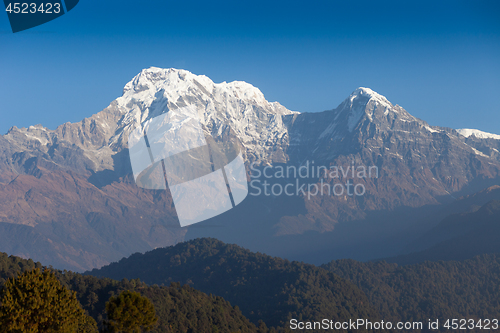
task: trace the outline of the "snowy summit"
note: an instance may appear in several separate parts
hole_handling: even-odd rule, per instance
[[[467,138],[471,136],[475,136],[476,138],[483,139],[493,139],[500,140],[500,135],[490,133],[482,131],[475,129],[469,129],[463,128],[465,129],[457,129],[457,132]]]

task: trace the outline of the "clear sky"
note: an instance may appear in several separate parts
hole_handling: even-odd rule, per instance
[[[181,68],[210,77],[215,82],[242,80],[259,87],[269,101],[278,101],[291,110],[313,112],[334,108],[358,86],[370,87],[416,116],[434,125],[456,128],[475,128],[500,134],[500,1],[359,1],[241,1],[143,0],[132,1],[104,0],[80,0],[79,4],[67,14],[49,23],[15,34],[11,32],[6,13],[0,13],[0,133],[4,133],[12,126],[24,127],[40,123],[52,129],[67,121],[75,122],[100,111],[121,94],[123,86],[142,69],[152,66]]]

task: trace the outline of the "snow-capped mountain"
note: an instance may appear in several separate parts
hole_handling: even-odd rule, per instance
[[[247,150],[248,158],[254,160],[272,160],[274,156],[280,156],[273,148],[287,145],[287,129],[283,122],[283,116],[297,114],[285,108],[277,102],[268,102],[260,90],[247,83],[239,81],[216,84],[204,75],[196,75],[184,70],[151,68],[142,71],[125,85],[122,96],[113,101],[106,109],[80,122],[63,124],[53,131],[39,125],[20,129],[14,127],[3,137],[11,143],[14,151],[24,151],[28,150],[46,160],[50,150],[64,141],[81,149],[80,167],[73,165],[69,166],[81,172],[90,171],[96,172],[108,169],[113,170],[115,166],[112,156],[126,148],[128,135],[137,125],[170,110],[188,105],[195,106],[199,113],[199,118],[208,131],[213,131],[219,134],[228,126],[235,132]],[[53,158],[51,162],[58,163]]]
[[[0,229],[0,250],[32,256],[42,246],[46,262],[74,269],[84,269],[94,267],[137,251],[176,243],[186,235],[186,230],[179,228],[172,201],[167,192],[139,189],[133,180],[128,151],[128,135],[135,127],[165,112],[189,105],[196,108],[200,122],[207,133],[220,135],[230,128],[240,141],[247,161],[257,161],[261,166],[281,164],[300,166],[308,162],[324,166],[376,166],[379,171],[377,177],[362,180],[367,192],[363,197],[332,196],[271,199],[265,198],[239,218],[247,226],[255,225],[249,212],[262,212],[263,232],[272,236],[300,234],[309,231],[325,232],[334,230],[339,222],[365,218],[367,212],[434,204],[492,185],[500,178],[500,140],[482,139],[478,131],[466,137],[469,132],[431,126],[369,88],[358,88],[335,109],[314,113],[293,112],[276,102],[268,102],[260,90],[246,82],[215,83],[205,76],[175,69],[162,69],[153,67],[142,71],[125,85],[122,96],[116,99],[105,109],[77,123],[66,123],[51,131],[39,124],[28,128],[11,128],[7,134],[0,136]],[[38,241],[36,248],[28,241],[21,249],[10,241],[27,235]],[[333,184],[337,180],[329,178],[323,181]],[[87,235],[91,241],[81,239],[81,235]]]

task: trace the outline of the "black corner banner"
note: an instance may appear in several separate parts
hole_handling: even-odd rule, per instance
[[[48,0],[44,1],[36,0],[30,0],[23,2],[20,0],[14,1],[4,0],[5,7],[10,23],[12,30],[14,33],[35,27],[36,26],[46,23],[63,15],[72,9],[78,4],[79,0]]]

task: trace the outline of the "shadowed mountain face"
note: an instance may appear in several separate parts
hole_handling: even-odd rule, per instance
[[[269,103],[258,89],[244,82],[214,83],[207,77],[195,75],[184,70],[149,68],[141,72],[125,86],[123,94],[102,111],[75,124],[67,123],[52,131],[39,125],[20,129],[12,127],[6,135],[0,136],[0,219],[2,231],[0,250],[40,260],[57,267],[81,270],[99,266],[134,252],[170,245],[187,238],[210,236],[245,245],[249,248],[287,257],[306,249],[314,252],[316,240],[321,237],[323,245],[340,229],[349,229],[344,238],[359,234],[359,229],[346,226],[349,222],[366,223],[381,233],[391,230],[393,236],[406,242],[420,233],[425,232],[434,225],[419,222],[415,215],[407,219],[403,211],[454,201],[458,196],[475,192],[498,182],[500,174],[499,140],[472,136],[466,137],[451,129],[430,126],[369,88],[359,88],[335,109],[318,113],[299,113],[288,110],[277,102]],[[323,167],[322,172],[300,179],[301,184],[333,187],[348,183],[362,185],[364,195],[311,195],[311,191],[297,192],[292,196],[249,196],[243,203],[231,211],[187,229],[180,228],[169,191],[139,189],[133,180],[127,144],[129,133],[138,125],[163,113],[187,105],[196,107],[204,133],[230,141],[237,137],[250,170],[249,179],[266,180],[255,175],[266,167]],[[287,252],[287,246],[277,247],[298,235],[304,235],[301,246]],[[283,179],[273,174],[269,182],[284,185],[300,180],[292,178]],[[361,177],[357,173],[360,167],[375,170],[372,176]],[[358,241],[365,243],[380,239],[376,232]],[[380,211],[391,221],[381,223]],[[394,254],[395,248],[383,255]]]
[[[432,229],[416,242],[416,244],[422,244],[424,249],[418,252],[387,259],[387,261],[402,264],[411,264],[426,261],[455,260],[462,260],[469,259],[481,254],[491,254],[500,253],[500,244],[498,241],[500,238],[500,200],[493,200],[474,212],[451,215],[444,219],[439,225]]]

